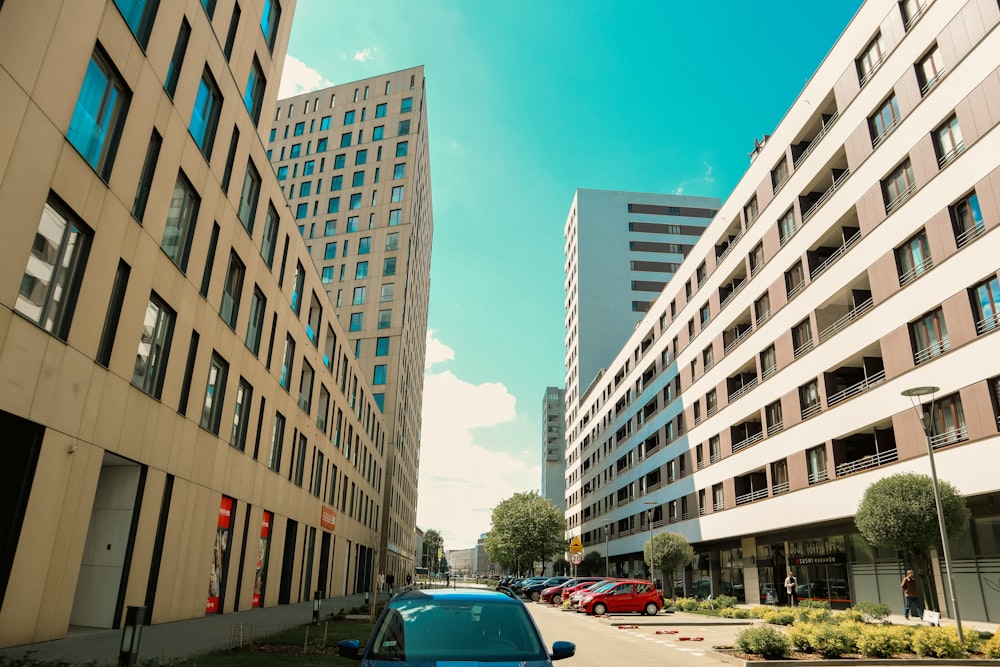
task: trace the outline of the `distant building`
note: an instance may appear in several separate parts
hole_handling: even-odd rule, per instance
[[[547,387],[542,401],[542,436],[541,495],[562,511],[566,509],[565,498],[565,391],[557,387]]]
[[[578,189],[575,194],[565,226],[566,320],[566,398],[570,406],[575,405],[601,371],[607,367],[698,240],[722,203],[716,198],[600,190]]]
[[[453,576],[461,575],[466,576],[474,573],[473,563],[475,562],[475,547],[471,548],[456,550],[445,550],[445,558]]]

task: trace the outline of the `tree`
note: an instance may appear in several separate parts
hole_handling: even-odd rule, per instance
[[[651,541],[647,541],[644,546],[644,560],[650,566],[650,570],[659,569],[662,577],[663,572],[668,572],[671,576],[670,582],[664,581],[663,586],[669,585],[672,600],[674,596],[673,575],[677,568],[685,566],[694,559],[694,549],[682,534],[669,532],[662,532],[655,535]]]
[[[438,557],[439,552],[443,554],[443,538],[437,530],[433,529],[428,529],[424,534],[423,538],[422,567],[426,562],[429,572],[440,572],[440,563]]]
[[[553,574],[559,576],[564,576],[571,572],[572,565],[564,558],[560,556],[560,557],[553,561]]]
[[[565,551],[567,544],[565,538],[566,523],[563,513],[548,500],[533,491],[519,493],[501,502],[493,509],[491,529],[486,538],[484,546],[492,561],[508,571],[519,572],[524,568],[533,569],[533,564],[537,561],[544,563],[551,557]]]
[[[600,576],[604,574],[605,560],[604,555],[595,550],[585,554],[583,561],[579,566],[577,570],[580,576]]]
[[[907,559],[914,563],[925,594],[925,603],[937,599],[929,566],[929,553],[932,548],[940,547],[940,530],[936,506],[933,481],[929,476],[913,473],[903,473],[884,478],[868,487],[859,505],[854,523],[864,539],[874,546],[884,546],[902,551]],[[947,534],[952,538],[963,535],[968,529],[971,515],[964,498],[952,484],[939,480],[939,487]]]

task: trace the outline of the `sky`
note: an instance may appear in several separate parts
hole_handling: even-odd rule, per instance
[[[861,4],[861,0],[694,1],[690,0],[447,0],[297,0],[279,98],[421,65],[425,68],[434,228],[417,515],[418,527],[440,531],[447,549],[470,548],[489,529],[492,508],[515,493],[541,489],[542,401],[546,386],[564,386],[564,225],[577,187],[726,198],[746,170],[754,140],[772,132]]]

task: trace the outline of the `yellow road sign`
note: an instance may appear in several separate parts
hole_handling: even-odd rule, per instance
[[[583,552],[583,546],[579,536],[574,536],[570,544],[569,548],[571,553],[575,554]]]

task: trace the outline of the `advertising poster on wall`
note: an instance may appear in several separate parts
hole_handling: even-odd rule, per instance
[[[253,607],[261,607],[263,603],[270,543],[270,529],[273,516],[271,512],[263,511],[260,535],[258,546],[254,590],[252,604]]]
[[[206,613],[217,613],[221,612],[220,600],[224,597],[224,587],[228,550],[232,528],[232,512],[234,501],[231,497],[222,496],[220,505],[211,566],[209,589],[206,607]]]

